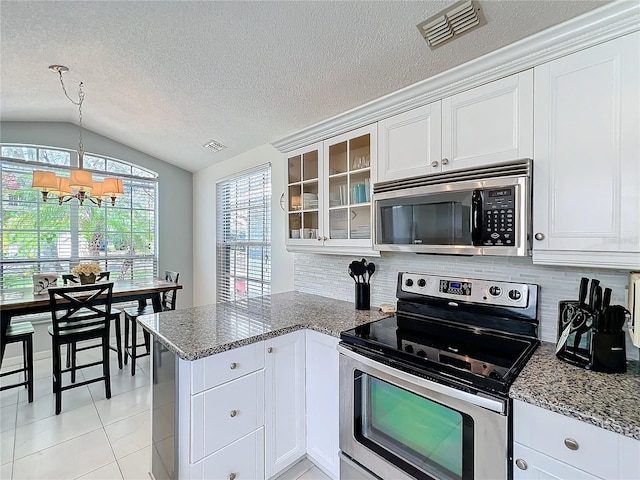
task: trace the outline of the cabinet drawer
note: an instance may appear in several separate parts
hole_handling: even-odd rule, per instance
[[[207,389],[212,388],[260,369],[264,368],[264,342],[261,341],[245,346],[233,349],[198,360],[191,362],[191,394],[197,394]]]
[[[260,428],[213,454],[196,463],[191,465],[190,478],[194,480],[201,479],[220,479],[251,480],[264,478],[264,469],[263,428]]]
[[[513,459],[513,476],[514,480],[553,480],[568,479],[595,480],[599,478],[547,456],[518,443],[514,443]]]
[[[619,478],[619,447],[621,436],[610,431],[519,401],[514,401],[514,441],[520,443],[549,456],[601,478]]]
[[[264,422],[264,371],[258,371],[192,397],[191,403],[192,417],[191,462],[194,462],[211,454],[262,426]]]

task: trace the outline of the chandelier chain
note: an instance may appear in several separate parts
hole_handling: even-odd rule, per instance
[[[65,95],[69,101],[73,104],[79,107],[79,146],[78,151],[81,156],[84,152],[83,148],[82,127],[82,122],[83,118],[82,113],[82,106],[84,99],[85,95],[83,89],[83,82],[79,82],[78,97],[78,101],[73,100],[68,94],[63,79],[63,72],[59,70],[59,77],[62,88]],[[82,158],[79,159],[82,161]],[[82,165],[79,166],[82,168]]]

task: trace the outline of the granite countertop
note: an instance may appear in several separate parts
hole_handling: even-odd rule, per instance
[[[559,360],[555,355],[555,344],[543,343],[516,379],[510,390],[510,397],[620,434],[640,440],[640,365],[639,361],[628,361],[628,372],[621,374],[610,374],[590,371]]]
[[[310,329],[337,337],[345,330],[388,316],[376,310],[356,311],[353,303],[299,292],[287,292],[233,302],[228,302],[154,314],[139,317],[138,322],[169,350],[183,359],[191,361],[245,345],[277,336],[300,329]]]

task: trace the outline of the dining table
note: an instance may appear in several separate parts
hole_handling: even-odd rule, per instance
[[[24,287],[22,288],[12,288],[0,290],[0,316],[1,320],[0,337],[0,364],[3,360],[6,345],[5,336],[10,323],[14,317],[31,314],[51,312],[49,293],[34,294],[33,287]],[[113,281],[112,304],[137,301],[139,306],[144,307],[150,300],[155,312],[162,311],[161,296],[163,292],[179,290],[183,288],[181,284],[171,282],[161,278],[153,277]],[[65,304],[59,304],[59,309],[65,309]]]

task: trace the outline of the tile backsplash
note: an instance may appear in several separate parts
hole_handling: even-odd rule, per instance
[[[367,257],[368,261],[375,263],[376,271],[371,281],[371,307],[385,303],[396,304],[395,292],[398,272],[424,273],[535,284],[540,286],[539,301],[540,337],[542,341],[556,342],[557,305],[560,300],[577,299],[580,277],[598,278],[602,286],[612,288],[611,304],[627,304],[628,271],[533,265],[531,258],[509,257],[475,257],[424,255],[401,253],[383,253],[381,257]],[[347,270],[349,263],[360,257],[296,253],[294,263],[294,290],[354,302],[354,283]],[[627,336],[627,357],[638,358],[638,351]]]

